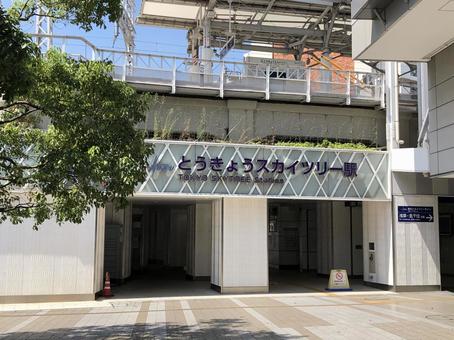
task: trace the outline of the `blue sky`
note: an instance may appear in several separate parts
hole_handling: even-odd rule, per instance
[[[186,57],[187,43],[186,36],[187,32],[183,30],[172,29],[141,25],[136,25],[136,51],[141,52]],[[54,34],[59,35],[76,35],[83,36],[98,47],[124,49],[124,44],[121,35],[114,41],[115,28],[114,24],[108,23],[108,27],[104,30],[95,28],[92,32],[86,32],[73,25],[61,22],[54,23]],[[226,60],[230,60],[241,61],[245,51],[232,50],[226,58]],[[34,22],[23,23],[23,29],[29,32],[34,32]],[[141,0],[136,0],[136,10],[138,16],[141,6]],[[9,7],[12,0],[0,1],[5,7]]]

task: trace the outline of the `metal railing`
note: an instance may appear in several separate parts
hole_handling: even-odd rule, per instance
[[[260,94],[267,100],[296,98],[310,102],[316,98],[320,100],[334,98],[349,105],[353,102],[377,105],[382,102],[383,88],[383,76],[378,73],[371,73],[311,68],[291,64],[287,65],[269,65],[244,62],[235,62],[195,59],[135,52],[131,53],[114,49],[98,48],[86,39],[78,36],[38,35],[42,37],[51,37],[53,46],[74,57],[89,60],[109,60],[113,65],[113,77],[143,87],[148,85],[152,89],[177,93],[179,89],[195,89],[223,98],[225,94],[242,93],[243,97],[249,93],[255,95]]]

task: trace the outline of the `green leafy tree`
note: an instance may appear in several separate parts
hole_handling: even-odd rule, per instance
[[[69,221],[79,223],[90,208],[102,206],[108,201],[115,201],[119,207],[126,202],[126,198],[132,194],[137,183],[144,180],[146,164],[151,148],[144,143],[145,133],[136,126],[143,122],[151,101],[150,95],[136,93],[135,89],[123,82],[115,81],[112,77],[112,65],[106,62],[76,60],[54,49],[42,57],[28,36],[20,30],[19,19],[27,10],[20,14],[15,6],[9,13],[16,11],[16,15],[7,14],[0,7],[0,95],[4,96],[0,102],[0,223],[8,218],[17,224],[24,218],[34,218],[36,226],[53,216],[60,222]],[[48,6],[54,3],[59,13],[86,28],[101,24],[102,17],[109,12],[108,6],[100,10],[96,5],[97,1],[49,1]],[[118,12],[112,11],[112,18],[118,17]],[[61,9],[57,4],[66,4]],[[100,3],[117,3],[113,1]]]
[[[78,26],[87,31],[91,30],[93,26],[105,28],[105,21],[106,16],[110,22],[114,22],[118,21],[122,14],[121,0],[39,0],[39,2],[35,0],[15,0],[9,10],[9,14],[15,19],[21,21],[28,21],[38,14],[38,4],[44,11],[40,14],[56,20],[64,20]]]

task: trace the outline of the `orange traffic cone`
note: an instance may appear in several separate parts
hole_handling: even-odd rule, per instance
[[[106,272],[105,284],[104,286],[103,293],[103,297],[112,297],[113,295],[111,290],[110,281],[110,276],[109,272]]]

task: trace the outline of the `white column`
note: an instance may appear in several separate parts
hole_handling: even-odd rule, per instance
[[[222,255],[222,278],[220,288],[221,292],[228,293],[268,292],[268,268],[267,245],[267,198],[223,198]]]
[[[325,201],[318,201],[317,204],[317,274],[329,274],[330,270],[333,264],[332,259],[333,258],[332,253],[332,206],[331,202]]]
[[[188,274],[194,279],[200,279],[209,278],[211,275],[212,229],[212,202],[198,202],[194,207],[194,219],[193,223],[189,223],[188,236],[187,268],[186,269]]]
[[[397,62],[385,62],[385,74],[386,96],[386,113],[387,135],[387,144],[388,150],[399,148],[400,137],[399,120],[399,90],[398,79]]]
[[[102,291],[104,282],[104,266],[105,234],[105,221],[106,219],[105,208],[98,208],[97,211],[96,223],[95,256],[95,271],[94,288],[94,292]]]
[[[364,281],[374,284],[382,285],[389,288],[394,285],[393,248],[392,225],[392,202],[363,202],[363,247],[364,269]]]
[[[394,196],[394,204],[393,209],[395,225],[394,235],[395,245],[395,284],[397,290],[414,290],[437,289],[440,285],[440,274],[438,205],[437,196],[429,195],[407,195],[403,196]],[[433,222],[398,222],[398,206],[418,206],[433,207],[434,217]]]
[[[219,199],[212,202],[212,226],[211,259],[211,286],[217,290],[220,290],[221,286],[222,278],[222,248],[223,250],[222,241],[222,214],[223,208],[222,199]]]

